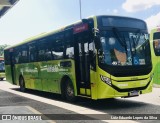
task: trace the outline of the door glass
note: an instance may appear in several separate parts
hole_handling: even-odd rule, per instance
[[[82,51],[82,48],[81,43],[77,44],[79,45],[79,52],[81,55]]]
[[[84,49],[85,53],[88,53],[89,50],[88,49],[89,45],[88,47],[88,43],[85,43],[84,45]]]

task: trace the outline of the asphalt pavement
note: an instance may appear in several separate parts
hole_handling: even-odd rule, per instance
[[[95,120],[94,117],[99,116],[105,116],[103,115],[109,116],[113,115],[113,116],[131,114],[135,115],[139,114],[141,115],[146,114],[151,115],[156,113],[159,118],[160,112],[160,88],[153,88],[153,92],[148,94],[140,95],[139,97],[125,98],[107,99],[94,101],[89,99],[81,98],[76,102],[74,103],[69,103],[61,99],[60,95],[49,93],[37,91],[29,90],[25,93],[20,92],[18,86],[12,85],[7,82],[1,80],[0,85],[0,114],[6,114],[11,113],[28,114],[23,112],[27,111],[29,115],[30,114],[50,114],[52,115],[47,115],[52,119],[45,121],[47,122],[68,123],[78,123],[76,122],[83,123],[92,123],[107,122],[115,122],[118,120],[113,120],[103,119],[104,117],[100,120]],[[158,120],[154,120],[150,119],[152,120],[121,120],[117,122],[155,122],[159,123],[160,121]],[[89,117],[91,113],[93,116]],[[8,108],[5,111],[4,108]],[[62,118],[66,119],[68,120],[62,120],[64,119]],[[84,114],[84,115],[80,115],[80,114]],[[84,117],[85,114],[86,117]],[[16,110],[14,109],[17,108]],[[56,115],[59,114],[61,115]]]

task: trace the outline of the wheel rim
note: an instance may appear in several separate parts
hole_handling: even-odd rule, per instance
[[[71,97],[73,97],[74,93],[73,89],[70,83],[69,85],[68,83],[67,88],[67,95]]]

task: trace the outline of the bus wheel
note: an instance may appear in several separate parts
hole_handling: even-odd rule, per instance
[[[72,83],[71,80],[68,79],[66,82],[66,84],[64,94],[65,92],[65,98],[68,100],[66,101],[72,102],[76,101],[76,97],[74,93],[74,88]]]
[[[21,92],[25,92],[26,88],[25,87],[25,83],[23,77],[20,77],[19,81],[20,89]]]
[[[3,81],[3,78],[0,78],[1,81]]]

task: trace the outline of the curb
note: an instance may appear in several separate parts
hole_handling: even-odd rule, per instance
[[[160,88],[160,85],[158,84],[153,84],[153,87],[158,88]]]

